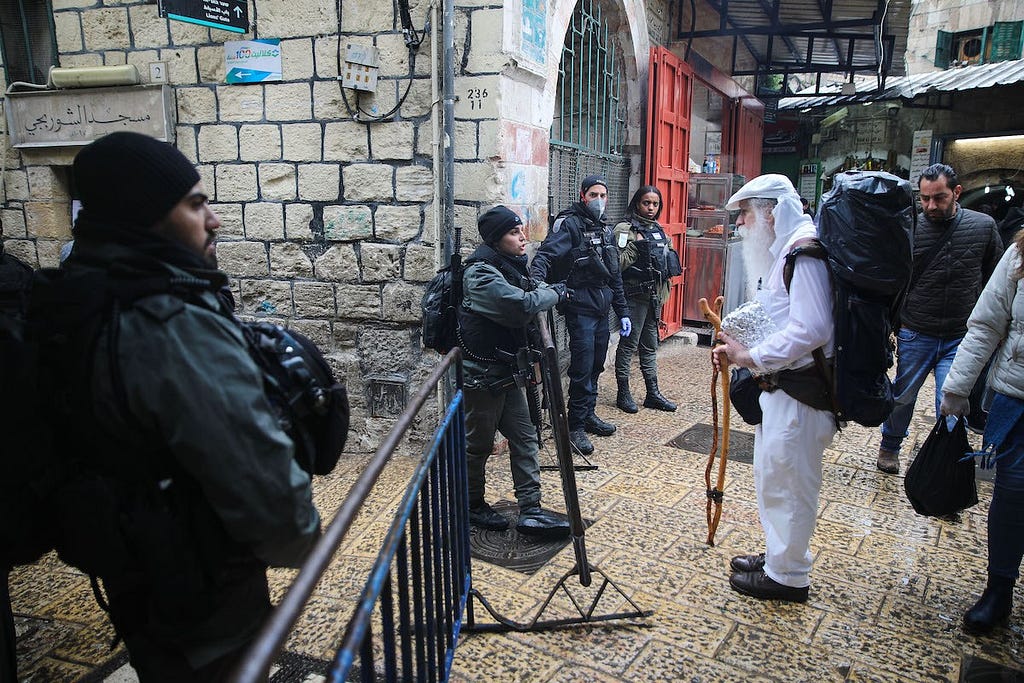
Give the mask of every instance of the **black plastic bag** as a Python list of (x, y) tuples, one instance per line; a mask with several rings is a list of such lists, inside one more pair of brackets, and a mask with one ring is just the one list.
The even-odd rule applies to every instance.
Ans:
[(741, 417), (745, 423), (752, 425), (760, 424), (763, 418), (762, 411), (759, 404), (759, 400), (762, 390), (758, 379), (753, 376), (749, 369), (741, 367), (732, 369), (730, 382), (729, 395), (731, 405)]
[(904, 481), (906, 495), (917, 513), (926, 516), (943, 516), (953, 514), (978, 503), (975, 479), (975, 465), (973, 459), (960, 462), (971, 449), (967, 437), (965, 419), (959, 418), (951, 432), (948, 428), (946, 417), (940, 417), (908, 469)]

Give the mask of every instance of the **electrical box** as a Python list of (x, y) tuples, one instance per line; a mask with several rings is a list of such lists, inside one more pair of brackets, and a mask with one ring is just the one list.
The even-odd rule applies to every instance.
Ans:
[(346, 50), (346, 56), (341, 77), (342, 87), (370, 92), (375, 92), (379, 73), (379, 49), (373, 46), (366, 46), (349, 43)]

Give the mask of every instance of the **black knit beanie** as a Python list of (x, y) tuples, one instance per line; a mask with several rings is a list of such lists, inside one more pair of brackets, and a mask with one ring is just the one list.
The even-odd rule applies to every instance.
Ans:
[(521, 218), (514, 212), (501, 204), (490, 209), (479, 217), (478, 222), (479, 233), (486, 244), (495, 244), (507, 233), (523, 223)]
[(585, 195), (590, 188), (595, 185), (603, 185), (607, 190), (607, 182), (602, 174), (593, 174), (585, 177), (581, 183), (581, 195)]
[(85, 213), (94, 220), (151, 227), (163, 218), (201, 179), (193, 164), (174, 146), (146, 135), (132, 132), (116, 132), (96, 140), (79, 151), (73, 162), (74, 181)]

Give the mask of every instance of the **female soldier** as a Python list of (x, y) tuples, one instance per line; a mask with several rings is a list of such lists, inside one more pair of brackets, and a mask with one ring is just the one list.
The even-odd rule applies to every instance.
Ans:
[(639, 188), (631, 199), (626, 220), (616, 225), (614, 231), (616, 243), (620, 250), (620, 264), (623, 283), (632, 321), (632, 333), (620, 340), (616, 351), (615, 372), (618, 387), (616, 405), (625, 412), (636, 413), (638, 408), (630, 393), (629, 384), (630, 365), (634, 351), (639, 347), (639, 360), (647, 391), (643, 406), (664, 411), (675, 411), (677, 406), (662, 395), (658, 386), (656, 356), (661, 308), (668, 296), (670, 286), (669, 278), (681, 274), (681, 266), (678, 255), (672, 248), (670, 240), (657, 220), (662, 208), (662, 195), (655, 186), (646, 185)]
[(532, 280), (527, 273), (526, 241), (520, 217), (505, 206), (499, 205), (482, 214), (477, 223), (483, 242), (468, 258), (463, 278), (464, 296), (459, 312), (459, 340), (465, 356), (465, 419), (470, 523), (480, 528), (499, 531), (508, 528), (509, 521), (485, 501), (485, 472), (497, 430), (507, 438), (511, 470), (519, 511), (516, 528), (519, 533), (550, 538), (568, 536), (569, 528), (567, 519), (541, 508), (541, 483), (538, 456), (539, 445), (536, 430), (531, 420), (517, 362), (518, 351), (529, 346), (528, 326), (536, 315), (567, 299), (572, 294), (563, 283), (550, 285)]

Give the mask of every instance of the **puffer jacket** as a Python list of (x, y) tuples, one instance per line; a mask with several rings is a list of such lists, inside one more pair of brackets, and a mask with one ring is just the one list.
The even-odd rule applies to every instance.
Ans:
[[(960, 222), (946, 244), (942, 247), (911, 289), (905, 301), (901, 315), (902, 326), (923, 334), (944, 339), (955, 339), (964, 335), (967, 329), (966, 322), (979, 295), (1003, 252), (1002, 242), (994, 220), (988, 215), (961, 207), (951, 220)], [(914, 237), (914, 255), (917, 260), (928, 252), (950, 225), (946, 222), (935, 223), (920, 213)]]
[(943, 386), (943, 391), (958, 396), (969, 396), (973, 386), (989, 358), (994, 354), (994, 360), (988, 376), (989, 386), (995, 391), (1014, 398), (1024, 399), (1024, 280), (1016, 275), (1022, 260), (1017, 245), (1011, 244), (997, 265), (971, 314), (967, 323), (967, 333), (959, 346), (953, 363)]

